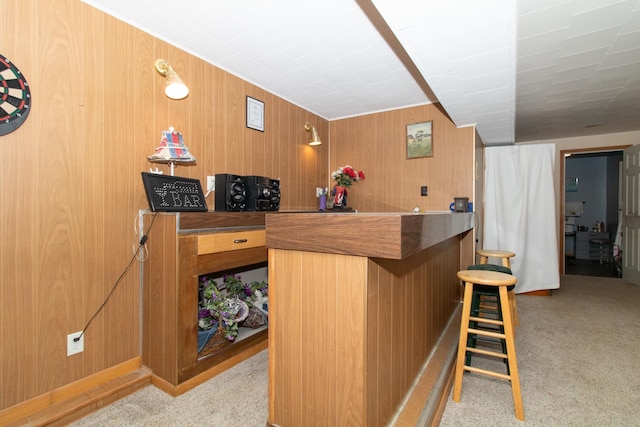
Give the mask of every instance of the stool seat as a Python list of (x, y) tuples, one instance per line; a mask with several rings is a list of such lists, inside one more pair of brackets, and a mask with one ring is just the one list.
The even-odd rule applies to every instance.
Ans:
[[(498, 265), (490, 264), (475, 264), (468, 267), (467, 266), (467, 270), (479, 270), (499, 272), (511, 275), (512, 273), (510, 268)], [(492, 286), (485, 286), (478, 284), (478, 286), (474, 287), (474, 290), (489, 292), (493, 292), (497, 294), (497, 288)], [(515, 289), (515, 284), (508, 286), (508, 291)]]
[(489, 257), (498, 258), (502, 260), (502, 265), (506, 267), (510, 268), (510, 258), (515, 257), (516, 254), (514, 252), (501, 250), (489, 249), (480, 249), (475, 252), (481, 257), (480, 262), (482, 264), (486, 264)]
[[(475, 252), (480, 256), (480, 265), (487, 265), (488, 263), (489, 257), (501, 259), (502, 266), (510, 269), (511, 267), (510, 259), (516, 255), (515, 253), (511, 251), (492, 249), (479, 249)], [(515, 291), (512, 287), (509, 291), (509, 295), (512, 312), (515, 326), (519, 326), (519, 319), (516, 302), (515, 301)]]
[(515, 276), (500, 272), (485, 270), (463, 270), (456, 273), (459, 279), (465, 282), (472, 282), (473, 284), (493, 286), (507, 286), (514, 285), (518, 282)]
[[(463, 270), (456, 273), (457, 277), (464, 282), (464, 293), (459, 342), (456, 363), (453, 396), (454, 402), (460, 402), (463, 376), (465, 371), (486, 375), (510, 381), (512, 390), (516, 419), (523, 421), (524, 416), (515, 349), (515, 340), (513, 319), (510, 307), (507, 288), (517, 283), (517, 277), (503, 272), (484, 270)], [(474, 288), (479, 285), (497, 288), (499, 297), (497, 301), (500, 314), (498, 319), (480, 317), (473, 312), (472, 304)], [(476, 353), (486, 356), (499, 358), (505, 360), (507, 364), (507, 373), (505, 374), (471, 366), (466, 357), (467, 353)], [(469, 338), (474, 336), (481, 336), (501, 340), (503, 347), (502, 353), (491, 350), (469, 346)], [(498, 330), (490, 328), (498, 326)], [(485, 324), (489, 327), (481, 327)]]

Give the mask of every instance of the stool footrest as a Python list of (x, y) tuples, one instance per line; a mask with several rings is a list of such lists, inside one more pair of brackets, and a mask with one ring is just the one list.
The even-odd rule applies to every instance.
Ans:
[(507, 354), (495, 352), (487, 350), (471, 347), (466, 347), (466, 350), (472, 352), (485, 355), (503, 359), (507, 359)]
[(486, 336), (489, 337), (501, 339), (505, 339), (505, 334), (501, 333), (492, 332), (485, 330), (470, 328), (468, 330), (469, 333)]
[(509, 381), (511, 381), (511, 376), (509, 375), (503, 374), (496, 372), (490, 371), (483, 369), (465, 365), (464, 368), (466, 371), (477, 373), (491, 376)]
[(502, 326), (505, 323), (501, 320), (493, 319), (489, 318), (481, 317), (470, 316), (470, 321), (480, 322), (481, 323), (485, 323)]

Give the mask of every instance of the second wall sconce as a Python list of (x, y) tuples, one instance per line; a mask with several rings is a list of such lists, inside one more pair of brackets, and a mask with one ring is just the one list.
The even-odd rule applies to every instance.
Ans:
[(166, 77), (166, 83), (165, 92), (166, 96), (172, 99), (183, 99), (189, 94), (189, 90), (185, 83), (181, 79), (178, 75), (168, 63), (165, 59), (158, 59), (155, 63), (156, 70), (162, 75)]
[(322, 143), (318, 135), (316, 128), (308, 122), (307, 123), (306, 121), (305, 126), (306, 131), (311, 133), (310, 134), (309, 145), (313, 146), (317, 145), (321, 145)]

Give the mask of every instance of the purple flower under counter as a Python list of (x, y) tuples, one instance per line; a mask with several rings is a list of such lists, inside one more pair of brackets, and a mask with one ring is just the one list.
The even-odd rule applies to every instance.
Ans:
[[(411, 385), (427, 376), (431, 378), (450, 368), (443, 361), (457, 343), (457, 323), (450, 320), (459, 313), (460, 285), (455, 273), (469, 260), (461, 259), (461, 242), (469, 237), (473, 224), (473, 213), (282, 213), (266, 215), (266, 243), (269, 253), (270, 303), (269, 322), (269, 424), (287, 426), (304, 424), (304, 420), (332, 419), (336, 424), (386, 426), (395, 415), (402, 416), (402, 404), (413, 399)], [(431, 395), (420, 398), (425, 408), (443, 395), (446, 389), (428, 386)], [(434, 353), (442, 352), (443, 357), (428, 358)], [(291, 387), (304, 379), (304, 387)]]

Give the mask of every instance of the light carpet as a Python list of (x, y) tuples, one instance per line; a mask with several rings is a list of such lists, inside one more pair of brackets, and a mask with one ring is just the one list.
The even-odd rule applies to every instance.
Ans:
[[(520, 295), (516, 297), (521, 327), (516, 328), (516, 351), (525, 416), (524, 423), (515, 419), (510, 382), (482, 375), (465, 373), (463, 379), (461, 403), (452, 402), (451, 393), (440, 424), (444, 427), (461, 426), (623, 426), (640, 426), (640, 288), (621, 279), (567, 275), (561, 277), (561, 287), (549, 297)], [(489, 366), (489, 362), (475, 357), (472, 366)], [(503, 362), (492, 362), (491, 365), (506, 373)]]
[[(517, 328), (516, 349), (525, 414), (524, 423), (515, 419), (510, 384), (505, 380), (465, 373), (460, 404), (453, 402), (449, 396), (441, 421), (442, 427), (461, 426), (640, 426), (640, 288), (621, 279), (570, 275), (562, 275), (560, 288), (549, 297), (518, 295), (517, 302), (521, 326)], [(77, 427), (100, 426), (179, 426), (264, 427), (268, 418), (267, 349), (182, 395), (174, 398), (151, 386), (124, 398), (72, 424)], [(504, 369), (503, 363), (474, 357), (474, 365)]]
[(227, 370), (204, 383), (176, 397), (172, 397), (154, 386), (149, 386), (71, 424), (77, 427), (101, 426), (154, 427), (183, 426), (265, 427), (268, 416), (268, 351), (264, 350), (259, 353)]

